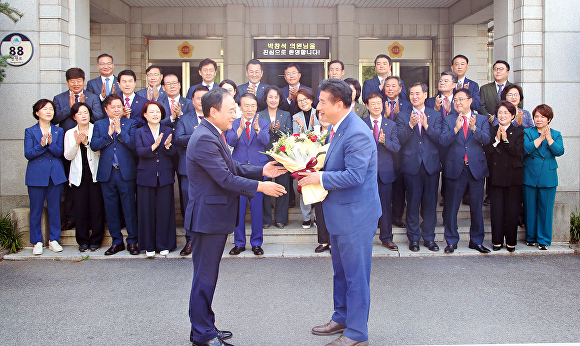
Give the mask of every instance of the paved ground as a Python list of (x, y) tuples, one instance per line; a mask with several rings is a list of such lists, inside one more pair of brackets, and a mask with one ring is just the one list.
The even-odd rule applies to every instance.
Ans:
[[(496, 256), (382, 257), (373, 259), (369, 330), (371, 345), (543, 343), (574, 342), (580, 340), (580, 257), (572, 254), (560, 255), (551, 253), (543, 255)], [(0, 261), (0, 309), (4, 312), (0, 322), (0, 345), (187, 345), (189, 330), (187, 313), (192, 267), (190, 259), (125, 260), (114, 258), (106, 261), (90, 260)], [(310, 335), (310, 328), (329, 319), (332, 312), (332, 267), (328, 257), (310, 258), (224, 258), (214, 304), (218, 327), (234, 331), (233, 345), (323, 345), (334, 338)]]

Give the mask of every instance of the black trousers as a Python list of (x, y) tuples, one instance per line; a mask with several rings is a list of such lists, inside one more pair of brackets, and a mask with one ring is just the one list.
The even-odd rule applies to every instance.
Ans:
[(318, 244), (330, 244), (330, 236), (328, 231), (326, 227), (325, 220), (322, 208), (322, 202), (318, 202), (314, 204), (316, 219), (317, 228)]
[(75, 234), (76, 240), (79, 245), (86, 244), (90, 246), (100, 246), (104, 235), (105, 221), (104, 202), (100, 184), (92, 182), (92, 177), (82, 177), (81, 183), (77, 188), (75, 185), (70, 186), (71, 196), (74, 201), (74, 213), (76, 216), (76, 229)]
[[(72, 187), (66, 182), (63, 187), (63, 204), (64, 217), (60, 218), (66, 222), (72, 222), (76, 221), (75, 210), (76, 212), (75, 203), (75, 198), (74, 200), (75, 195), (72, 191)], [(66, 178), (68, 182), (69, 177), (71, 161), (63, 159), (63, 164)]]
[(140, 251), (151, 251), (174, 250), (176, 246), (175, 204), (174, 199), (173, 184), (163, 186), (151, 187), (137, 185), (137, 195), (139, 202), (137, 205), (138, 229), (138, 242)]
[(503, 244), (504, 238), (507, 245), (511, 246), (515, 246), (517, 242), (517, 231), (520, 208), (521, 200), (521, 185), (515, 185), (503, 187), (501, 186), (490, 185), (489, 188), (492, 236), (492, 243), (496, 245)]
[[(279, 197), (275, 197), (274, 219), (272, 216), (272, 197), (265, 195), (263, 197), (263, 224), (270, 224), (273, 220), (278, 223), (286, 224), (288, 223), (289, 203), (289, 194), (287, 193)], [(275, 182), (283, 186), (288, 192), (290, 189), (290, 184), (291, 180), (289, 173), (288, 172), (273, 179)]]

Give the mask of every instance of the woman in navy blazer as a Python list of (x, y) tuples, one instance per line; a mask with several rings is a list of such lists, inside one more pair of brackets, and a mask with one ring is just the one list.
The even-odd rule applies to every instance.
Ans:
[(174, 182), (172, 156), (176, 154), (176, 150), (172, 143), (172, 129), (159, 123), (165, 116), (165, 109), (161, 104), (155, 101), (148, 101), (142, 108), (142, 118), (147, 121), (147, 126), (143, 126), (135, 131), (135, 144), (139, 160), (136, 179), (138, 204), (137, 208), (139, 249), (141, 251), (145, 250), (147, 257), (154, 257), (157, 250), (164, 257), (176, 247), (175, 205), (174, 200), (173, 186)]
[(63, 154), (64, 130), (51, 124), (55, 111), (54, 102), (42, 98), (33, 105), (33, 115), (39, 122), (25, 130), (24, 151), (28, 163), (25, 178), (25, 183), (28, 187), (30, 206), (30, 242), (34, 244), (33, 255), (40, 255), (43, 251), (43, 242), (41, 230), (41, 218), (45, 199), (47, 202), (49, 225), (49, 248), (56, 253), (63, 250), (58, 241), (60, 237), (60, 204), (63, 186), (67, 180), (65, 174), (63, 164), (60, 158)]
[(558, 165), (555, 158), (564, 154), (563, 140), (560, 132), (551, 129), (549, 124), (553, 118), (553, 110), (547, 105), (541, 104), (532, 111), (535, 127), (524, 129), (524, 151), (525, 157), (523, 163), (523, 190), (526, 230), (526, 245), (534, 247), (537, 243), (540, 250), (545, 250), (551, 245), (554, 202), (558, 183), (557, 170)]

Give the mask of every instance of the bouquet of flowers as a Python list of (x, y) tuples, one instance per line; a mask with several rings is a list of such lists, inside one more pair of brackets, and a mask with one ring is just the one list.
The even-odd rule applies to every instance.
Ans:
[[(329, 145), (325, 145), (326, 134), (322, 136), (313, 132), (306, 132), (298, 134), (281, 134), (280, 138), (266, 154), (270, 156), (283, 165), (291, 174), (294, 179), (300, 179), (299, 172), (312, 172), (320, 170), (323, 166), (327, 149)], [(303, 186), (298, 186), (298, 192), (303, 194), (304, 204), (310, 204), (322, 201), (328, 193), (320, 184)]]

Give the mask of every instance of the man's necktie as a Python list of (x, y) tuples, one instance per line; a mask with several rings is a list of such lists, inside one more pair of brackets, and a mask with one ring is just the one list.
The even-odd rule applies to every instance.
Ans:
[(109, 78), (105, 78), (106, 92), (106, 96), (108, 96), (111, 92), (111, 88), (109, 82), (110, 79)]
[(245, 122), (246, 128), (246, 132), (248, 141), (250, 138), (250, 122), (248, 121)]
[(335, 133), (336, 132), (332, 129), (330, 133), (328, 143), (330, 144), (333, 139)]
[(127, 96), (125, 99), (125, 107), (130, 107), (130, 103), (129, 102), (130, 100)]
[(223, 141), (227, 148), (227, 143), (223, 130), (221, 133), (221, 137)]
[(171, 115), (174, 115), (174, 112), (173, 107), (175, 103), (175, 101), (173, 98), (171, 101), (171, 105), (170, 109), (171, 111)]
[(203, 116), (198, 116), (198, 120), (199, 118), (198, 123), (198, 124), (201, 123), (202, 119), (203, 121)]
[(422, 113), (421, 111), (417, 111), (416, 114), (419, 118), (418, 126), (419, 130), (419, 134), (421, 135), (422, 133)]
[[(463, 117), (463, 131), (465, 139), (467, 139), (467, 136), (468, 124), (467, 118), (464, 114)], [(465, 153), (464, 161), (467, 162), (468, 162), (468, 160), (467, 153)]]
[(395, 115), (394, 112), (396, 102), (394, 101), (389, 101), (390, 109), (390, 119), (393, 120), (394, 120)]
[(447, 115), (447, 106), (449, 102), (448, 101), (447, 97), (444, 97), (443, 106), (443, 114), (445, 118)]
[(461, 82), (459, 82), (457, 86), (457, 90), (459, 90), (463, 88), (463, 83)]
[(504, 85), (502, 84), (498, 84), (498, 99), (501, 100), (501, 95), (503, 88)]
[(378, 141), (379, 135), (379, 131), (378, 120), (373, 120), (374, 124), (373, 130), (373, 134), (376, 141)]
[(75, 103), (77, 103), (79, 99), (79, 95), (76, 95), (75, 93)]

